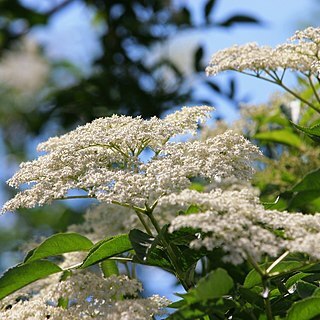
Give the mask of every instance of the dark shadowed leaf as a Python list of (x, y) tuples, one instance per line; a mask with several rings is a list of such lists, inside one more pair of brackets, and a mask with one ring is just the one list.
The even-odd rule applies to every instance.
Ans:
[(214, 6), (216, 2), (216, 0), (208, 0), (205, 6), (204, 12), (205, 14), (205, 19), (207, 22), (208, 23), (210, 19), (209, 20), (210, 16), (210, 15)]
[(221, 22), (218, 23), (218, 25), (225, 27), (229, 27), (236, 23), (247, 23), (260, 24), (260, 21), (257, 19), (253, 17), (246, 15), (234, 15), (230, 17)]
[(300, 280), (296, 282), (296, 288), (297, 292), (302, 299), (312, 296), (315, 291), (318, 287), (315, 285), (311, 283), (301, 280)]
[(138, 262), (138, 263), (147, 265), (158, 266), (172, 273), (174, 270), (171, 263), (159, 242), (160, 238), (155, 239), (155, 238), (137, 229), (130, 230), (129, 237), (133, 248), (135, 252), (134, 261)]
[(221, 89), (220, 88), (216, 83), (208, 81), (204, 82), (214, 91), (218, 93), (221, 93)]
[(194, 60), (194, 67), (195, 71), (199, 72), (203, 70), (203, 68), (201, 62), (203, 57), (204, 51), (203, 47), (202, 46), (198, 46), (200, 47), (195, 51)]

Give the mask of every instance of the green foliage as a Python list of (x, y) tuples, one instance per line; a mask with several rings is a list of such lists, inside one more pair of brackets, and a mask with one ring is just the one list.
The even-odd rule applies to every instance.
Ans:
[(173, 267), (171, 263), (159, 242), (160, 238), (155, 239), (154, 237), (147, 234), (138, 229), (134, 229), (130, 231), (129, 236), (131, 243), (135, 253), (133, 260), (138, 263), (143, 264), (160, 267), (165, 270), (170, 272), (174, 272)]
[(179, 310), (167, 318), (169, 319), (175, 320), (182, 319), (199, 319), (207, 314), (214, 315), (223, 315), (232, 302), (228, 303), (228, 301), (222, 298), (232, 289), (234, 284), (232, 279), (228, 274), (226, 270), (220, 268), (211, 272), (205, 277), (200, 280), (195, 288), (190, 289), (186, 294), (178, 295), (183, 298), (183, 299), (172, 304), (168, 307), (174, 308), (178, 308)]
[(59, 255), (69, 252), (80, 251), (88, 251), (94, 244), (87, 238), (79, 234), (75, 233), (61, 233), (59, 234), (55, 234), (48, 238), (37, 247), (30, 251), (29, 251), (24, 260), (24, 263), (29, 263), (33, 261), (38, 260), (52, 256)]
[(293, 126), (301, 131), (305, 133), (312, 139), (317, 142), (320, 142), (320, 124), (317, 124), (313, 126), (309, 127), (305, 127), (298, 125), (294, 123), (292, 123)]
[(112, 275), (119, 275), (119, 270), (115, 261), (111, 260), (104, 260), (100, 263), (100, 267), (103, 273), (104, 277), (108, 277)]
[(131, 244), (129, 240), (128, 235), (124, 234), (112, 237), (109, 237), (100, 241), (91, 248), (87, 256), (82, 263), (81, 268), (86, 268), (90, 266), (98, 263), (104, 260), (115, 256), (131, 250), (132, 248)]
[(267, 132), (263, 132), (255, 134), (252, 138), (268, 142), (274, 142), (279, 143), (297, 148), (301, 147), (302, 143), (301, 139), (293, 132), (291, 132), (288, 130), (272, 130), (274, 131)]
[(294, 192), (308, 191), (312, 191), (319, 190), (320, 188), (320, 169), (318, 169), (309, 173), (300, 181), (293, 187), (291, 191)]
[(52, 274), (62, 271), (60, 267), (53, 263), (49, 261), (39, 260), (24, 264), (21, 264), (6, 271), (0, 279), (0, 299), (2, 299), (8, 295), (29, 284), (37, 280), (47, 277)]
[[(303, 266), (303, 263), (298, 261), (282, 261), (272, 268), (271, 273), (268, 277), (274, 277), (291, 272), (293, 270), (297, 270), (298, 268)], [(256, 269), (252, 269), (248, 274), (246, 278), (245, 279), (243, 286), (248, 289), (252, 288), (257, 285), (261, 284), (261, 276), (257, 270)], [(268, 264), (266, 265), (260, 266), (262, 270), (267, 270), (267, 268), (272, 264)]]
[(307, 320), (314, 319), (315, 317), (320, 315), (320, 308), (319, 310), (320, 298), (318, 297), (310, 297), (301, 301), (294, 303), (292, 307), (290, 309), (288, 313), (287, 320)]

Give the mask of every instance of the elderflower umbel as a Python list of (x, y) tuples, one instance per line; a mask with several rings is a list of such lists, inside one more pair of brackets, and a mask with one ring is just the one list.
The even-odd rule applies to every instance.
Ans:
[(185, 190), (178, 194), (172, 194), (161, 199), (160, 206), (170, 205), (184, 209), (191, 205), (196, 205), (199, 209), (200, 213), (178, 216), (172, 221), (169, 231), (173, 232), (185, 227), (191, 227), (202, 235), (190, 243), (191, 247), (197, 249), (204, 247), (210, 251), (221, 247), (225, 253), (223, 260), (235, 264), (239, 264), (246, 260), (249, 256), (258, 262), (266, 255), (276, 257), (286, 250), (305, 253), (316, 259), (320, 259), (320, 251), (317, 247), (317, 242), (320, 238), (320, 214), (310, 215), (304, 215), (300, 213), (291, 213), (272, 210), (265, 210), (250, 188), (239, 191), (224, 191), (217, 189), (207, 193), (201, 193), (194, 190)]
[(244, 71), (251, 70), (260, 75), (260, 71), (271, 71), (290, 69), (306, 73), (310, 73), (318, 75), (319, 71), (320, 47), (320, 28), (314, 28), (310, 27), (302, 31), (297, 31), (293, 37), (289, 38), (287, 43), (280, 45), (275, 48), (264, 46), (260, 46), (255, 43), (250, 43), (240, 46), (236, 45), (230, 48), (219, 51), (213, 55), (209, 65), (206, 69), (207, 75), (215, 75), (226, 70)]
[[(139, 117), (114, 116), (96, 120), (60, 137), (51, 138), (46, 142), (39, 145), (39, 150), (48, 152), (36, 160), (21, 164), (20, 169), (7, 183), (12, 186), (26, 185), (30, 187), (22, 191), (6, 203), (2, 211), (11, 211), (21, 207), (32, 207), (49, 203), (53, 200), (68, 198), (68, 190), (80, 190), (87, 196), (109, 203), (115, 202), (138, 206), (151, 205), (162, 196), (187, 188), (190, 184), (190, 178), (200, 176), (210, 180), (224, 177), (233, 176), (243, 179), (250, 179), (253, 172), (251, 162), (260, 155), (259, 149), (251, 144), (241, 136), (229, 131), (208, 140), (179, 143), (174, 143), (168, 140), (176, 135), (191, 132), (195, 133), (198, 121), (203, 121), (213, 109), (209, 107), (185, 108), (168, 116), (162, 120), (154, 117), (149, 120), (144, 120)], [(155, 153), (148, 162), (142, 162), (140, 158), (141, 154), (145, 149), (150, 149)]]
[[(138, 298), (138, 294), (142, 289), (141, 284), (135, 280), (131, 280), (125, 276), (111, 276), (104, 279), (92, 273), (89, 272), (85, 273), (78, 273), (59, 283), (51, 283), (37, 294), (24, 301), (21, 301), (10, 304), (11, 308), (5, 308), (0, 311), (0, 315), (1, 319), (15, 320), (18, 319), (24, 320), (45, 319), (50, 317), (50, 319), (66, 319), (70, 320), (87, 319), (113, 320), (120, 319), (127, 320), (136, 319), (138, 320), (151, 319), (154, 315), (163, 313), (162, 309), (168, 305), (169, 301), (162, 297), (156, 295), (149, 298)], [(57, 302), (62, 298), (69, 302), (67, 308), (60, 307)]]

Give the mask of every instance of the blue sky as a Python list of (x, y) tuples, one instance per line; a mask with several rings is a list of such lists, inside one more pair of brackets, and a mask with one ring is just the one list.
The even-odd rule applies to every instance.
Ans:
[[(236, 43), (241, 44), (248, 42), (257, 42), (261, 44), (274, 46), (284, 41), (298, 29), (303, 28), (308, 24), (317, 23), (315, 8), (320, 8), (320, 3), (316, 0), (270, 0), (266, 1), (248, 0), (237, 1), (233, 0), (218, 0), (213, 15), (217, 21), (222, 20), (236, 13), (248, 14), (258, 18), (263, 21), (263, 25), (239, 24), (232, 28), (214, 28), (200, 31), (186, 32), (172, 38), (169, 45), (164, 50), (179, 63), (187, 65), (189, 54), (191, 60), (195, 47), (199, 44), (205, 45), (206, 51), (205, 62), (209, 61), (211, 54), (219, 50), (230, 46)], [(92, 25), (93, 12), (86, 7), (79, 1), (75, 1), (51, 18), (48, 28), (36, 28), (33, 33), (38, 40), (45, 46), (45, 53), (53, 60), (68, 59), (76, 64), (86, 73), (90, 71), (90, 66), (94, 58), (102, 52), (99, 43), (99, 36), (103, 31), (103, 27), (96, 25)], [(238, 81), (239, 96), (245, 96), (252, 104), (267, 101), (271, 93), (279, 89), (272, 84), (262, 83), (258, 80), (234, 74)], [(205, 0), (174, 0), (176, 5), (184, 4), (193, 9), (195, 22), (200, 23), (202, 10)], [(217, 97), (217, 105), (222, 115), (228, 116), (231, 121), (237, 116), (231, 112), (227, 102)], [(53, 1), (24, 0), (25, 3), (45, 9)], [(215, 80), (222, 84), (229, 78), (229, 74), (218, 75)], [(200, 90), (199, 95), (206, 94)], [(56, 0), (55, 4), (62, 1)]]

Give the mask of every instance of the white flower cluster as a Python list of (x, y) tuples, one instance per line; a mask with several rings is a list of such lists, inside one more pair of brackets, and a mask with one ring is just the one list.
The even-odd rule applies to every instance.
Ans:
[(320, 49), (320, 28), (310, 27), (302, 31), (297, 31), (294, 36), (288, 39), (288, 43), (283, 44), (273, 48), (266, 46), (260, 46), (255, 43), (250, 43), (240, 46), (236, 45), (230, 48), (219, 51), (213, 55), (209, 65), (206, 69), (207, 75), (215, 75), (223, 71), (228, 70), (242, 71), (251, 70), (258, 74), (262, 71), (277, 71), (277, 69), (290, 69), (302, 72), (302, 73), (318, 75), (319, 71)]
[[(26, 300), (13, 303), (0, 311), (0, 318), (10, 320), (23, 320), (50, 319), (57, 320), (64, 319), (73, 320), (84, 319), (119, 320), (117, 319), (128, 320), (135, 319), (139, 320), (152, 319), (153, 315), (163, 313), (162, 309), (168, 305), (169, 301), (162, 297), (156, 295), (146, 299), (138, 298), (138, 294), (142, 289), (141, 284), (135, 280), (131, 280), (125, 276), (112, 276), (102, 280), (101, 277), (91, 273), (77, 273), (66, 280), (62, 281), (57, 284), (53, 283), (43, 289), (36, 295)], [(68, 304), (67, 308), (63, 308), (58, 305), (59, 300), (64, 299)]]
[(207, 193), (201, 193), (194, 190), (185, 190), (178, 194), (172, 194), (161, 199), (160, 206), (166, 206), (170, 205), (184, 209), (191, 205), (196, 205), (199, 209), (200, 213), (178, 216), (172, 221), (169, 231), (173, 232), (185, 227), (191, 227), (202, 235), (190, 243), (191, 248), (199, 248), (204, 247), (210, 251), (216, 248), (222, 248), (226, 254), (223, 259), (236, 265), (241, 263), (247, 259), (249, 255), (258, 262), (266, 255), (276, 257), (286, 250), (293, 252), (300, 252), (307, 253), (310, 257), (320, 259), (320, 251), (317, 244), (320, 239), (320, 214), (306, 215), (299, 213), (280, 212), (275, 210), (265, 210), (251, 188), (240, 191), (224, 191), (217, 189)]
[[(205, 141), (197, 141), (182, 143), (174, 143), (168, 140), (178, 134), (189, 132), (195, 132), (199, 120), (203, 121), (213, 109), (209, 107), (185, 108), (168, 116), (162, 120), (154, 117), (149, 120), (144, 120), (139, 117), (115, 116), (98, 119), (69, 133), (59, 137), (51, 138), (46, 142), (39, 145), (39, 150), (48, 153), (31, 162), (22, 163), (20, 169), (8, 182), (10, 186), (30, 185), (27, 189), (23, 190), (5, 204), (2, 211), (12, 211), (20, 207), (32, 207), (45, 204), (55, 199), (62, 199), (68, 197), (68, 190), (80, 190), (87, 196), (109, 203), (116, 202), (138, 206), (150, 205), (163, 195), (179, 191), (189, 186), (190, 178), (200, 176), (209, 179), (233, 176), (243, 179), (250, 179), (253, 172), (251, 162), (261, 154), (258, 149), (241, 136), (229, 131)], [(142, 163), (141, 156), (142, 151), (152, 149), (153, 155), (149, 161)]]
[(93, 242), (97, 242), (104, 238), (108, 236), (114, 236), (123, 233), (128, 233), (131, 229), (136, 228), (141, 228), (141, 223), (136, 215), (132, 213), (132, 209), (112, 204), (101, 203), (101, 204), (91, 207), (84, 215), (84, 222), (81, 224), (75, 224), (68, 227), (68, 232), (76, 232), (86, 236)]

